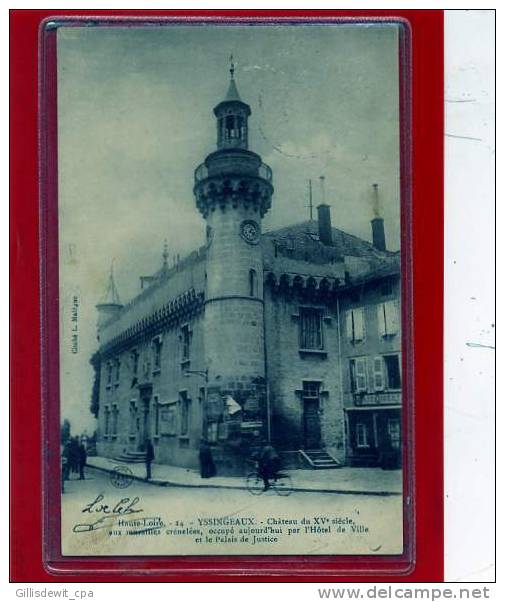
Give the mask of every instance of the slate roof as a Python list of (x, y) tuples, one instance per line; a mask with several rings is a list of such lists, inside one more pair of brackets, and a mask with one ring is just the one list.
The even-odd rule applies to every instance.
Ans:
[[(265, 267), (270, 268), (277, 266), (282, 270), (286, 259), (290, 265), (293, 259), (300, 266), (300, 260), (304, 263), (318, 264), (340, 272), (344, 257), (356, 257), (367, 262), (370, 269), (361, 271), (354, 281), (359, 282), (400, 273), (400, 252), (379, 251), (370, 242), (332, 227), (333, 243), (332, 247), (324, 245), (319, 241), (317, 221), (306, 221), (263, 233), (261, 242), (263, 249)], [(146, 279), (147, 288), (129, 302), (125, 308), (129, 305), (136, 304), (140, 299), (152, 296), (160, 286), (165, 285), (176, 275), (185, 271), (206, 258), (206, 246), (204, 245), (180, 260), (176, 266), (169, 268), (165, 265)], [(109, 283), (106, 297), (112, 302), (120, 302), (113, 279)], [(202, 281), (198, 286), (204, 286)], [(330, 264), (336, 265), (333, 269)]]
[[(319, 241), (318, 222), (309, 220), (264, 233), (262, 242), (265, 264), (271, 269), (282, 271), (299, 262), (321, 265), (321, 269), (333, 269), (336, 274), (344, 263), (349, 283), (375, 279), (400, 273), (400, 253), (391, 251), (381, 251), (375, 248), (372, 243), (336, 228), (332, 228), (333, 246), (325, 246)], [(357, 263), (350, 258), (356, 258)]]
[(225, 101), (241, 101), (241, 99), (234, 79), (231, 79), (230, 82), (229, 86), (225, 99)]
[[(318, 222), (315, 220), (302, 222), (264, 233), (264, 238), (277, 241), (283, 245), (289, 245), (301, 248), (312, 248), (315, 241), (319, 247)], [(368, 259), (381, 259), (393, 256), (396, 253), (389, 251), (380, 251), (374, 247), (371, 243), (351, 234), (345, 232), (336, 228), (332, 228), (333, 243), (332, 247), (340, 257), (349, 256), (360, 257)]]

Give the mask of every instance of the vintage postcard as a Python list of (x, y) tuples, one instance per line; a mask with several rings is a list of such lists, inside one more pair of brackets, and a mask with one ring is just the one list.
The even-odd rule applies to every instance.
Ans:
[(402, 555), (404, 548), (403, 454), (408, 434), (403, 427), (402, 388), (400, 121), (400, 24), (392, 22), (256, 25), (220, 24), (105, 25), (58, 25), (57, 35), (61, 474), (61, 540), (63, 556), (206, 555)]

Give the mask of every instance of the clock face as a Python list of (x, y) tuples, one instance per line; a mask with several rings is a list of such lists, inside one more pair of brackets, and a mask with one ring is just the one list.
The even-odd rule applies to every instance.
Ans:
[(260, 232), (259, 225), (255, 221), (251, 220), (244, 220), (241, 225), (241, 235), (244, 239), (244, 240), (250, 244), (258, 244), (260, 237)]

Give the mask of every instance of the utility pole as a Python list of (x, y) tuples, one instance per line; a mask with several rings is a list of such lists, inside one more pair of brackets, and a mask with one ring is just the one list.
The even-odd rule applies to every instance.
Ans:
[(309, 208), (309, 213), (310, 221), (313, 221), (313, 207), (312, 188), (312, 180), (310, 179), (308, 180), (309, 196), (309, 203), (307, 207)]

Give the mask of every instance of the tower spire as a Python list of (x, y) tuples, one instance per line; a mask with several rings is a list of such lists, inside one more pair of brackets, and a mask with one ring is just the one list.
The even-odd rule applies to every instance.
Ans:
[(99, 303), (99, 305), (113, 305), (120, 306), (121, 302), (114, 278), (114, 259), (111, 264), (108, 282), (106, 290), (104, 294)]
[(235, 72), (235, 64), (233, 54), (231, 54), (229, 59), (230, 61), (230, 66), (229, 70), (230, 76), (230, 80), (228, 90), (225, 98), (225, 102), (234, 101), (242, 102), (236, 85), (234, 76)]

